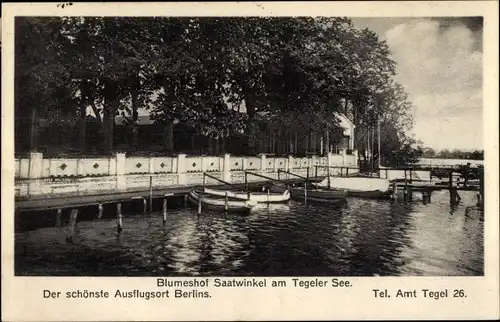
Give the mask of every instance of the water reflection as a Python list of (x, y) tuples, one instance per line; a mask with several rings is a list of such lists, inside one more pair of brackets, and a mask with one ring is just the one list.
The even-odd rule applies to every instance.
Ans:
[(304, 204), (292, 201), (288, 204), (258, 206), (249, 216), (212, 213), (205, 213), (198, 217), (192, 209), (179, 209), (168, 213), (167, 222), (163, 226), (161, 214), (128, 214), (123, 216), (124, 232), (116, 240), (116, 224), (114, 218), (78, 222), (74, 245), (66, 244), (59, 228), (48, 227), (16, 234), (16, 273), (20, 275), (108, 275), (147, 276), (240, 275), (305, 276), (334, 275), (338, 276), (435, 275), (483, 275), (483, 212), (472, 206), (475, 195), (461, 194), (462, 200), (451, 212), (448, 193), (433, 193), (431, 203), (424, 204), (418, 197), (411, 202), (376, 201), (350, 198), (346, 208), (334, 209), (315, 204)]

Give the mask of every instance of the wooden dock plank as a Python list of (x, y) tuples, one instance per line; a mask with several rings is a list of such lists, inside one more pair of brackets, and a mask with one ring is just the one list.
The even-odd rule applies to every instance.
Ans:
[[(150, 190), (147, 189), (132, 191), (108, 191), (107, 193), (87, 195), (66, 195), (46, 197), (46, 196), (35, 198), (19, 200), (15, 200), (15, 211), (35, 211), (88, 206), (103, 204), (108, 203), (113, 203), (130, 201), (134, 199), (150, 198)], [(153, 198), (162, 198), (166, 196), (183, 195), (188, 193), (194, 186), (183, 186), (181, 187), (164, 187), (153, 190), (152, 194)], [(250, 182), (247, 185), (251, 188), (255, 188), (270, 181), (269, 180)], [(245, 183), (233, 184), (232, 189), (244, 189)], [(294, 179), (284, 180), (291, 183), (303, 182), (303, 180)], [(222, 188), (226, 186), (222, 185), (208, 185), (205, 187), (216, 188)]]

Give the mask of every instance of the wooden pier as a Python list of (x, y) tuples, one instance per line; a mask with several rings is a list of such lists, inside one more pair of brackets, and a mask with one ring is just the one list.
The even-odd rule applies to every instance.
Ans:
[[(15, 212), (22, 212), (50, 210), (90, 206), (96, 206), (97, 212), (102, 214), (102, 205), (110, 203), (120, 203), (140, 199), (144, 200), (144, 209), (146, 209), (148, 202), (150, 206), (152, 200), (172, 196), (185, 196), (194, 186), (184, 186), (182, 187), (177, 187), (154, 189), (127, 191), (109, 191), (101, 194), (83, 195), (61, 195), (48, 198), (44, 197), (25, 199), (20, 199), (15, 201)], [(255, 188), (267, 183), (270, 180), (249, 182), (246, 185), (249, 188)], [(232, 184), (232, 189), (245, 189), (245, 182)], [(292, 183), (303, 183), (305, 180), (297, 179), (284, 179), (281, 181)], [(225, 187), (222, 183), (221, 185), (207, 185), (206, 187), (217, 189)]]

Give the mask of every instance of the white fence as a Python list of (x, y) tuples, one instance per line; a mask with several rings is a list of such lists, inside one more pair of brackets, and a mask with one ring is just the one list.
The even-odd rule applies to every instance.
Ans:
[[(142, 174), (160, 174), (192, 172), (211, 172), (255, 170), (271, 171), (307, 168), (312, 168), (316, 165), (327, 165), (328, 156), (314, 156), (306, 158), (282, 157), (271, 157), (264, 155), (249, 157), (234, 156), (226, 155), (222, 157), (214, 156), (189, 156), (181, 154), (176, 157), (128, 157), (123, 153), (116, 153), (113, 157), (97, 158), (56, 158), (44, 159), (42, 153), (31, 153), (31, 159), (15, 159), (15, 179), (31, 179), (65, 177), (87, 177)], [(357, 167), (356, 151), (352, 154), (330, 154), (330, 166), (346, 166)]]
[[(208, 172), (224, 181), (236, 183), (244, 181), (244, 171), (251, 171), (277, 178), (278, 170), (283, 170), (305, 176), (309, 170), (309, 176), (320, 175), (326, 175), (326, 168), (319, 167), (315, 170), (315, 166), (327, 165), (328, 159), (331, 166), (357, 167), (357, 153), (347, 154), (344, 149), (341, 154), (329, 154), (323, 157), (315, 156), (305, 158), (285, 157), (274, 157), (263, 155), (246, 157), (226, 155), (222, 156), (189, 156), (182, 154), (175, 157), (126, 157), (126, 153), (116, 153), (113, 157), (99, 158), (56, 158), (44, 159), (42, 153), (31, 153), (30, 159), (15, 159), (16, 196), (48, 195), (74, 193), (90, 194), (102, 191), (138, 189), (148, 188), (151, 180), (154, 188), (184, 186), (201, 184), (203, 179), (203, 172)], [(248, 181), (257, 181), (263, 179), (253, 176)], [(218, 183), (212, 179), (206, 179), (207, 184)], [(331, 170), (330, 174), (334, 175), (339, 171)], [(287, 174), (282, 174), (282, 178), (288, 178)]]

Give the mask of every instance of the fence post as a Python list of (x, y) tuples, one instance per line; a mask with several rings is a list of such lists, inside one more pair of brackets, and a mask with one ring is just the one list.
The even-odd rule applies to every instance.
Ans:
[(42, 177), (43, 165), (43, 153), (35, 152), (30, 152), (29, 155), (29, 161), (28, 176), (27, 174), (28, 179), (37, 179)]
[(231, 161), (230, 154), (225, 154), (224, 156), (223, 175), (223, 180), (227, 182), (231, 182)]
[(177, 167), (178, 183), (179, 185), (183, 185), (187, 184), (187, 173), (186, 175), (187, 163), (186, 154), (178, 154), (177, 159)]
[(119, 191), (120, 190), (126, 189), (126, 180), (125, 176), (126, 162), (126, 153), (124, 152), (117, 152), (115, 154), (116, 172), (115, 170), (116, 180), (116, 187)]
[(291, 171), (293, 168), (293, 163), (294, 159), (293, 156), (289, 155), (288, 158), (287, 166), (286, 169), (287, 171)]

